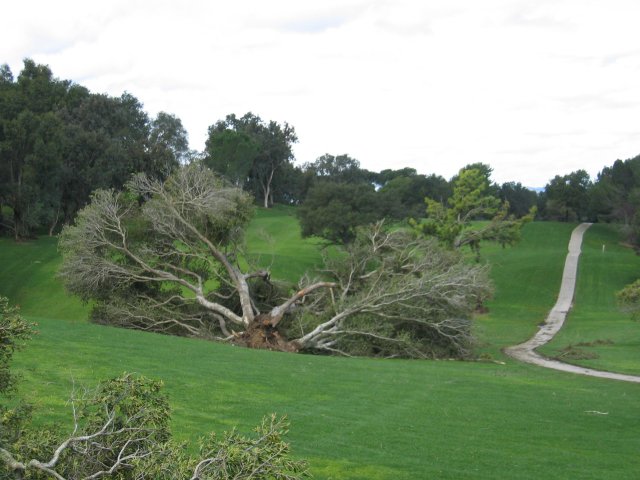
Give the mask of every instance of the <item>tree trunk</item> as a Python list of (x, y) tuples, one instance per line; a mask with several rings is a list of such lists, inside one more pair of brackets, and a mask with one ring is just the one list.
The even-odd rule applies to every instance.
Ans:
[(262, 187), (264, 196), (264, 207), (269, 209), (269, 200), (272, 194), (271, 189), (271, 185), (275, 171), (273, 167), (268, 177), (265, 181), (260, 183)]
[(21, 214), (19, 209), (15, 207), (14, 206), (13, 213), (13, 220), (14, 238), (17, 243), (21, 238), (20, 234), (21, 218)]
[(52, 237), (55, 229), (59, 221), (60, 213), (60, 207), (56, 208), (56, 212), (48, 233), (49, 237)]

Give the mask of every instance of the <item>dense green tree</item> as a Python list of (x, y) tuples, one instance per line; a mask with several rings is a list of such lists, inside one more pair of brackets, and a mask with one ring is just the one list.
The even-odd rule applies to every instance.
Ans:
[(254, 191), (258, 190), (258, 185), (264, 200), (263, 205), (265, 208), (273, 205), (274, 190), (273, 192), (274, 179), (281, 171), (284, 165), (291, 162), (293, 159), (292, 144), (297, 142), (297, 137), (294, 128), (285, 122), (282, 126), (274, 121), (269, 121), (266, 130), (261, 130), (259, 154), (255, 161), (250, 180), (250, 184), (255, 184)]
[[(98, 188), (121, 187), (135, 172), (147, 172), (152, 175), (160, 177), (166, 176), (166, 151), (150, 148), (150, 122), (139, 101), (130, 94), (124, 94), (120, 97), (90, 94), (81, 100), (76, 108), (59, 112), (65, 124), (63, 179), (61, 191), (63, 207), (63, 222), (69, 223), (80, 208), (86, 204), (92, 191)], [(153, 157), (156, 153), (160, 155), (159, 159)]]
[(210, 136), (207, 142), (207, 150), (208, 155), (205, 159), (205, 163), (213, 170), (222, 175), (238, 187), (243, 187), (248, 182), (251, 171), (258, 154), (259, 146), (248, 134), (243, 132), (229, 129), (225, 129)]
[(626, 241), (636, 245), (640, 236), (640, 219), (638, 213), (640, 209), (640, 155), (624, 161), (616, 160), (612, 166), (604, 168), (598, 175), (596, 180), (588, 190), (589, 206), (589, 216), (592, 221), (602, 221), (618, 223), (622, 228)]
[(274, 177), (273, 184), (273, 202), (288, 205), (300, 205), (304, 200), (311, 186), (316, 182), (311, 172), (305, 170), (300, 166), (288, 163), (283, 165), (278, 176)]
[[(463, 168), (453, 182), (453, 193), (446, 204), (427, 198), (425, 200), (427, 207), (427, 218), (420, 222), (412, 221), (414, 228), (424, 235), (436, 237), (449, 248), (457, 249), (467, 246), (479, 256), (481, 241), (495, 241), (504, 246), (512, 244), (519, 240), (522, 224), (532, 219), (533, 213), (519, 219), (509, 214), (509, 205), (492, 194), (493, 189), (488, 176), (490, 171), (474, 168)], [(485, 220), (482, 222), (473, 222), (476, 220)]]
[(504, 202), (509, 202), (509, 213), (519, 217), (527, 215), (537, 204), (538, 198), (538, 194), (534, 191), (525, 187), (523, 187), (521, 183), (511, 182), (506, 182), (501, 185), (499, 194), (499, 198)]
[(379, 173), (374, 173), (362, 168), (357, 160), (347, 155), (336, 156), (325, 154), (312, 163), (304, 164), (302, 179), (308, 189), (299, 212), (303, 235), (316, 235), (337, 243), (348, 243), (354, 239), (356, 227), (385, 218), (401, 220), (422, 215), (425, 197), (441, 200), (446, 200), (451, 194), (450, 184), (443, 178), (435, 175), (428, 176), (417, 174), (416, 169), (385, 170)]
[(383, 186), (388, 182), (398, 177), (413, 177), (418, 175), (416, 169), (408, 167), (396, 170), (392, 169), (384, 169), (376, 174), (376, 183)]
[(589, 174), (584, 170), (579, 170), (563, 176), (557, 175), (545, 186), (545, 197), (546, 201), (545, 212), (548, 219), (564, 221), (581, 221), (586, 220), (589, 207), (588, 196), (588, 191), (591, 185)]
[(399, 219), (422, 217), (424, 210), (424, 199), (429, 198), (436, 201), (443, 202), (451, 196), (451, 189), (449, 184), (443, 177), (432, 174), (428, 176), (418, 174), (412, 169), (404, 169), (396, 172), (403, 172), (407, 174), (390, 175), (388, 170), (381, 178), (389, 178), (378, 191), (382, 210), (385, 217)]
[(36, 181), (43, 162), (48, 168), (51, 163), (61, 163), (61, 157), (55, 158), (55, 152), (48, 149), (48, 144), (54, 144), (58, 136), (53, 133), (55, 121), (52, 113), (63, 105), (69, 82), (56, 81), (48, 67), (36, 64), (30, 60), (25, 60), (23, 69), (15, 82), (11, 82), (10, 70), (4, 69), (2, 84), (0, 88), (0, 169), (0, 204), (10, 207), (12, 211), (12, 218), (9, 227), (16, 239), (29, 235), (32, 229), (42, 223), (43, 217), (48, 216), (42, 198), (47, 189)]
[(361, 168), (359, 161), (346, 154), (336, 156), (329, 154), (324, 154), (316, 159), (315, 161), (304, 166), (305, 170), (313, 173), (317, 180), (335, 183), (352, 184), (358, 184), (363, 183), (372, 184), (375, 179), (375, 175), (367, 170)]
[(164, 172), (165, 177), (178, 166), (186, 162), (189, 149), (187, 133), (180, 119), (174, 115), (160, 111), (150, 125), (149, 148), (149, 152), (152, 162), (154, 163), (153, 170), (157, 172)]
[[(357, 227), (385, 218), (405, 218), (411, 215), (412, 200), (418, 195), (420, 204), (424, 195), (420, 195), (420, 189), (424, 190), (423, 177), (417, 177), (414, 169), (406, 169), (397, 172), (388, 170), (383, 174), (375, 173), (362, 168), (359, 161), (346, 154), (337, 156), (326, 154), (317, 158), (314, 162), (303, 165), (303, 190), (306, 189), (303, 203), (298, 212), (304, 236), (316, 235), (335, 243), (348, 243), (354, 239)], [(402, 174), (412, 175), (412, 178), (401, 177)]]
[[(298, 199), (298, 203), (305, 203), (311, 189), (322, 183), (360, 185), (364, 185), (371, 186), (375, 184), (377, 179), (377, 174), (361, 168), (359, 161), (346, 154), (336, 156), (329, 154), (324, 154), (316, 159), (314, 162), (306, 163), (299, 168), (296, 168), (295, 176), (290, 177), (294, 181), (295, 191)], [(378, 218), (381, 218), (385, 214), (380, 214)]]
[(84, 87), (54, 78), (50, 69), (26, 59), (23, 69), (15, 82), (8, 66), (1, 67), (0, 76), (0, 208), (0, 229), (11, 231), (16, 239), (29, 236), (38, 229), (46, 229), (52, 234), (60, 224), (70, 222), (79, 208), (88, 201), (90, 192), (96, 188), (121, 187), (133, 173), (142, 171), (161, 177), (183, 160), (187, 152), (186, 133), (177, 117), (161, 112), (152, 123), (137, 99), (128, 92), (119, 97), (92, 94)]
[(311, 188), (304, 202), (298, 209), (298, 213), (303, 237), (319, 236), (333, 243), (342, 244), (348, 243), (355, 238), (357, 227), (375, 222), (383, 216), (380, 210), (379, 198), (373, 185), (364, 183), (350, 184), (324, 181), (317, 184)]
[(292, 146), (297, 140), (294, 128), (285, 122), (282, 126), (274, 121), (265, 122), (259, 117), (250, 112), (239, 118), (232, 114), (210, 126), (206, 145), (204, 163), (217, 172), (226, 176), (233, 182), (249, 191), (267, 208), (273, 204), (275, 179), (293, 159)]

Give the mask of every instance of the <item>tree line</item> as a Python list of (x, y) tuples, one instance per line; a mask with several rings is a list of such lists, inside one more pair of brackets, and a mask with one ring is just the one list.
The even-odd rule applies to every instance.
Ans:
[(543, 217), (550, 220), (572, 221), (609, 222), (619, 224), (628, 241), (634, 245), (638, 245), (640, 222), (639, 210), (640, 206), (640, 155), (626, 160), (616, 160), (611, 166), (605, 167), (599, 172), (596, 178), (592, 180), (586, 171), (580, 170), (561, 176), (557, 175), (549, 182), (540, 196)]
[(78, 210), (86, 204), (92, 191), (98, 188), (120, 188), (134, 172), (141, 171), (163, 177), (188, 155), (186, 133), (178, 117), (162, 112), (152, 119), (143, 111), (141, 103), (131, 94), (125, 93), (118, 97), (90, 93), (86, 88), (68, 81), (54, 78), (49, 67), (25, 60), (23, 69), (15, 81), (8, 65), (0, 66), (0, 228), (17, 239), (31, 236), (37, 231), (53, 232), (72, 221)]
[[(321, 235), (333, 242), (343, 243), (354, 238), (354, 227), (386, 218), (397, 220), (426, 217), (425, 198), (446, 205), (452, 195), (458, 175), (448, 180), (435, 174), (424, 175), (411, 168), (389, 169), (375, 172), (362, 168), (359, 161), (346, 154), (338, 155), (324, 154), (312, 162), (295, 165), (292, 149), (297, 137), (294, 127), (285, 122), (265, 121), (251, 112), (239, 117), (231, 114), (211, 125), (204, 152), (189, 151), (187, 134), (179, 118), (164, 111), (151, 119), (139, 101), (128, 92), (116, 97), (92, 93), (81, 85), (55, 78), (49, 68), (27, 59), (16, 80), (7, 65), (0, 66), (0, 232), (9, 233), (17, 239), (40, 233), (57, 233), (62, 225), (71, 223), (76, 214), (89, 200), (91, 192), (100, 188), (121, 188), (132, 174), (142, 172), (162, 180), (180, 164), (200, 161), (251, 195), (260, 206), (269, 207), (277, 203), (303, 206), (299, 211), (304, 235)], [(478, 169), (489, 183), (488, 193), (508, 204), (508, 213), (520, 218), (537, 206), (537, 219), (567, 221), (613, 221), (622, 223), (630, 240), (637, 241), (636, 209), (640, 158), (636, 157), (604, 168), (593, 182), (585, 170), (555, 176), (539, 194), (517, 182), (498, 184), (491, 181), (491, 167), (481, 163), (467, 165), (463, 170)]]

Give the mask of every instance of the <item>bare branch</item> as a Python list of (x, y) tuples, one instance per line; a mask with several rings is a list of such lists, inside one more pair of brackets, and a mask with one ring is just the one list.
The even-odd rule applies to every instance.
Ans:
[(318, 289), (330, 289), (336, 287), (336, 283), (330, 282), (320, 282), (310, 285), (298, 291), (282, 304), (272, 309), (270, 313), (270, 324), (275, 327), (282, 319), (284, 315), (292, 305)]

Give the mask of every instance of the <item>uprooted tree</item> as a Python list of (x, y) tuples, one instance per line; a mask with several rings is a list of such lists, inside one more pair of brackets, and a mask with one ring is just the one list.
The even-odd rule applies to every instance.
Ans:
[(69, 291), (94, 302), (93, 317), (96, 321), (139, 329), (224, 340), (251, 347), (296, 351), (303, 350), (405, 357), (466, 356), (472, 343), (470, 318), (474, 310), (491, 292), (484, 266), (466, 264), (456, 253), (441, 251), (433, 242), (406, 231), (386, 230), (381, 223), (361, 231), (355, 241), (343, 250), (329, 253), (318, 281), (304, 277), (294, 289), (272, 281), (268, 271), (247, 268), (246, 256), (241, 253), (242, 233), (252, 213), (251, 200), (241, 190), (231, 187), (202, 166), (192, 165), (179, 169), (163, 182), (137, 174), (123, 192), (95, 191), (90, 204), (78, 214), (75, 225), (64, 228), (59, 244), (64, 258), (60, 273)]

